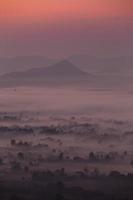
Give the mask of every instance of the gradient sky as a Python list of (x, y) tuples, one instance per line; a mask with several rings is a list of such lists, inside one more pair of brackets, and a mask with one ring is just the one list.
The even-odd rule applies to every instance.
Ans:
[(93, 51), (99, 51), (104, 48), (103, 52), (109, 51), (120, 50), (124, 53), (131, 50), (131, 44), (133, 29), (132, 31), (133, 9), (133, 0), (1, 0), (0, 3), (0, 51), (1, 56), (11, 55), (40, 54), (51, 56), (66, 56), (70, 54), (81, 53), (87, 53)]

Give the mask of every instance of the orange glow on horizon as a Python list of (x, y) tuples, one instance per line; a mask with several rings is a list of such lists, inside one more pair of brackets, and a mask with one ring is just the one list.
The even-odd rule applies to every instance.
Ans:
[(32, 23), (37, 22), (43, 22), (58, 21), (68, 19), (83, 19), (105, 17), (121, 16), (125, 16), (132, 15), (133, 11), (133, 5), (132, 0), (1, 0), (0, 3), (0, 22), (3, 23), (22, 22), (24, 23), (28, 22)]

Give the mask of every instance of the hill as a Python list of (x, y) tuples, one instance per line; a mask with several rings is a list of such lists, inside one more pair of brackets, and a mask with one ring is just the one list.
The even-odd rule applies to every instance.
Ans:
[(83, 82), (87, 80), (89, 75), (88, 73), (84, 72), (70, 62), (66, 60), (62, 60), (64, 61), (59, 62), (48, 67), (35, 68), (21, 72), (13, 72), (2, 75), (0, 79), (0, 84), (4, 86), (15, 86), (15, 87), (20, 85), (21, 86), (32, 86), (41, 85), (60, 84), (64, 84), (79, 83)]
[(22, 71), (30, 69), (34, 67), (48, 66), (49, 65), (53, 64), (55, 61), (55, 59), (48, 58), (41, 56), (36, 55), (30, 56), (26, 55), (28, 56), (24, 56), (8, 57), (0, 57), (0, 74), (9, 73), (14, 71), (14, 72), (18, 71)]
[(90, 73), (100, 74), (117, 75), (122, 75), (127, 74), (131, 75), (132, 72), (133, 74), (133, 57), (131, 56), (99, 56), (93, 55), (93, 56), (85, 54), (80, 54), (82, 55), (74, 55), (69, 58), (69, 59), (73, 64), (77, 64), (80, 66), (82, 66), (82, 69)]

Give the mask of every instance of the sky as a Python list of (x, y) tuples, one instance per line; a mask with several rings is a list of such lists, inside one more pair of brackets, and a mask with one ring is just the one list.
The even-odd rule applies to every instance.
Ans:
[(111, 53), (115, 52), (123, 54), (127, 53), (131, 53), (132, 47), (132, 38), (133, 30), (132, 26), (133, 16), (133, 0), (0, 0), (0, 7), (0, 56), (6, 56), (32, 54), (38, 54), (45, 55), (49, 57), (54, 57), (67, 56), (72, 54), (87, 53)]

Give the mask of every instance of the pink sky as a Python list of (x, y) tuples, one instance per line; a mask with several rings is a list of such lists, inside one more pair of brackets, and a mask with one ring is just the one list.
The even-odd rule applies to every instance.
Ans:
[(0, 41), (1, 45), (0, 50), (0, 55), (23, 54), (42, 54), (55, 55), (55, 56), (72, 54), (80, 52), (85, 52), (89, 51), (88, 46), (95, 49), (99, 49), (101, 44), (104, 43), (104, 48), (112, 48), (113, 42), (116, 46), (118, 41), (120, 48), (126, 48), (130, 40), (130, 36), (132, 35), (132, 27), (131, 29), (133, 10), (133, 0), (0, 0), (0, 26), (1, 30), (0, 35)]
[(102, 17), (123, 16), (127, 16), (132, 15), (133, 11), (133, 5), (132, 0), (1, 0), (0, 3), (0, 22), (3, 23), (15, 23), (13, 22), (20, 23), (26, 23), (27, 21), (32, 23), (36, 22), (40, 22), (41, 23), (55, 21), (55, 22), (66, 19), (74, 19), (97, 18)]

